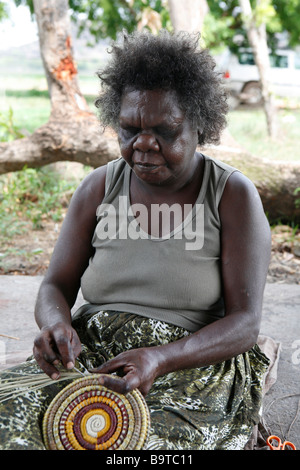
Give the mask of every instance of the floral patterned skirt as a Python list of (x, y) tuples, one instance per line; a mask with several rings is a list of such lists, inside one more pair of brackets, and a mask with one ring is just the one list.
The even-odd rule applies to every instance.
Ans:
[[(173, 372), (157, 378), (146, 398), (151, 418), (151, 428), (148, 446), (148, 450), (240, 450), (244, 448), (251, 434), (253, 427), (259, 422), (264, 376), (267, 370), (269, 361), (256, 344), (251, 350), (234, 358), (215, 365)], [(78, 359), (77, 366), (83, 370), (97, 367), (105, 361), (128, 349), (159, 345), (175, 341), (190, 334), (185, 329), (162, 322), (132, 314), (112, 311), (102, 311), (95, 313), (83, 313), (74, 316), (73, 325), (78, 333), (82, 343), (82, 352)], [(37, 391), (29, 391), (18, 397), (0, 404), (0, 450), (11, 449), (39, 450), (45, 449), (42, 437), (42, 421), (44, 414), (52, 399), (67, 383), (54, 383)], [(33, 374), (41, 372), (33, 358), (17, 367), (0, 372), (0, 380), (4, 381), (17, 372), (21, 374)]]

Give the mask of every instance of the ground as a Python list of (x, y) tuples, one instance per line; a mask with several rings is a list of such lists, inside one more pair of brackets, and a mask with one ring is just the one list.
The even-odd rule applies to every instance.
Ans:
[[(43, 220), (43, 229), (37, 230), (29, 230), (1, 244), (0, 274), (17, 275), (44, 275), (48, 267), (52, 252), (59, 233), (62, 221), (58, 223), (48, 220)], [(272, 253), (267, 282), (277, 282), (293, 284), (300, 284), (300, 230), (294, 230), (290, 227), (283, 225), (278, 225), (272, 229)]]
[(291, 227), (283, 225), (278, 225), (272, 229), (272, 253), (268, 276), (268, 282), (281, 282), (300, 285), (300, 230), (293, 230)]

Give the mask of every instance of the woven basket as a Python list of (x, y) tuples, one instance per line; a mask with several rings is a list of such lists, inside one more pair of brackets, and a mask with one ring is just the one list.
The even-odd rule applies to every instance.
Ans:
[(149, 434), (150, 418), (148, 407), (141, 393), (136, 389), (124, 395), (111, 391), (99, 383), (100, 374), (94, 374), (76, 380), (64, 388), (51, 402), (44, 416), (43, 423), (43, 437), (46, 448), (50, 450), (139, 450), (145, 448)]

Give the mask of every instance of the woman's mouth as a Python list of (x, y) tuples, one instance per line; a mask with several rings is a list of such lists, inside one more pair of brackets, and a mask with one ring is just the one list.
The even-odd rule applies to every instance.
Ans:
[(160, 156), (155, 154), (156, 155), (152, 155), (148, 154), (143, 154), (141, 155), (135, 154), (132, 159), (132, 168), (139, 178), (148, 180), (153, 178), (157, 179), (162, 171), (164, 174), (164, 168), (166, 167), (166, 163), (164, 159)]
[(150, 163), (146, 163), (138, 162), (134, 164), (137, 167), (141, 170), (146, 171), (152, 171), (158, 168), (161, 165), (157, 165)]

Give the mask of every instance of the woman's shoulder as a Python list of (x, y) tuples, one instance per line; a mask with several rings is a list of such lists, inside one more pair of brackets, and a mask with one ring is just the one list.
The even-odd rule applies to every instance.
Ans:
[(232, 173), (228, 179), (220, 202), (219, 210), (222, 222), (228, 221), (232, 224), (236, 223), (240, 224), (242, 219), (243, 219), (247, 216), (249, 220), (257, 223), (258, 220), (263, 221), (263, 224), (266, 218), (262, 202), (258, 191), (254, 183), (245, 175), (241, 172), (237, 171)]
[(91, 171), (82, 181), (79, 185), (76, 191), (76, 198), (82, 201), (87, 200), (93, 205), (96, 205), (96, 208), (102, 202), (111, 185), (115, 184), (115, 181), (124, 170), (125, 161), (121, 158), (111, 161), (106, 164)]
[(222, 221), (232, 217), (238, 222), (240, 215), (244, 212), (251, 214), (257, 214), (264, 215), (262, 203), (257, 189), (254, 183), (242, 172), (238, 168), (220, 160), (212, 158), (208, 156), (204, 156), (206, 161), (210, 166), (209, 177), (214, 189), (219, 213)]
[(230, 198), (235, 198), (238, 196), (242, 198), (242, 199), (246, 198), (252, 200), (250, 199), (256, 198), (260, 199), (258, 191), (255, 185), (245, 174), (237, 170), (232, 172), (228, 178), (227, 183), (224, 190), (224, 195)]
[(97, 168), (93, 170), (82, 180), (77, 189), (83, 196), (85, 193), (92, 193), (96, 194), (100, 193), (105, 189), (105, 185), (107, 169), (107, 164)]
[(104, 165), (93, 170), (81, 181), (72, 197), (71, 203), (71, 207), (75, 208), (78, 207), (84, 210), (84, 209), (88, 207), (95, 211), (97, 207), (103, 199), (105, 194), (105, 186), (107, 169), (107, 165)]
[(205, 162), (204, 183), (209, 189), (208, 195), (215, 204), (217, 208), (218, 208), (224, 192), (229, 180), (235, 173), (239, 173), (239, 170), (231, 165), (222, 161), (203, 154), (202, 154)]
[(256, 192), (255, 186), (251, 180), (238, 168), (228, 163), (211, 157), (206, 155), (203, 155), (207, 164), (210, 165), (210, 178), (213, 179), (214, 178), (218, 180), (217, 183), (219, 183), (219, 180), (224, 180), (224, 192), (225, 188), (234, 192), (245, 191), (247, 194), (250, 190), (250, 193)]
[(220, 160), (212, 157), (205, 154), (202, 154), (206, 163), (211, 166), (211, 170), (216, 171), (214, 172), (225, 173), (223, 172), (230, 174), (234, 172), (239, 171), (238, 169), (230, 164)]

